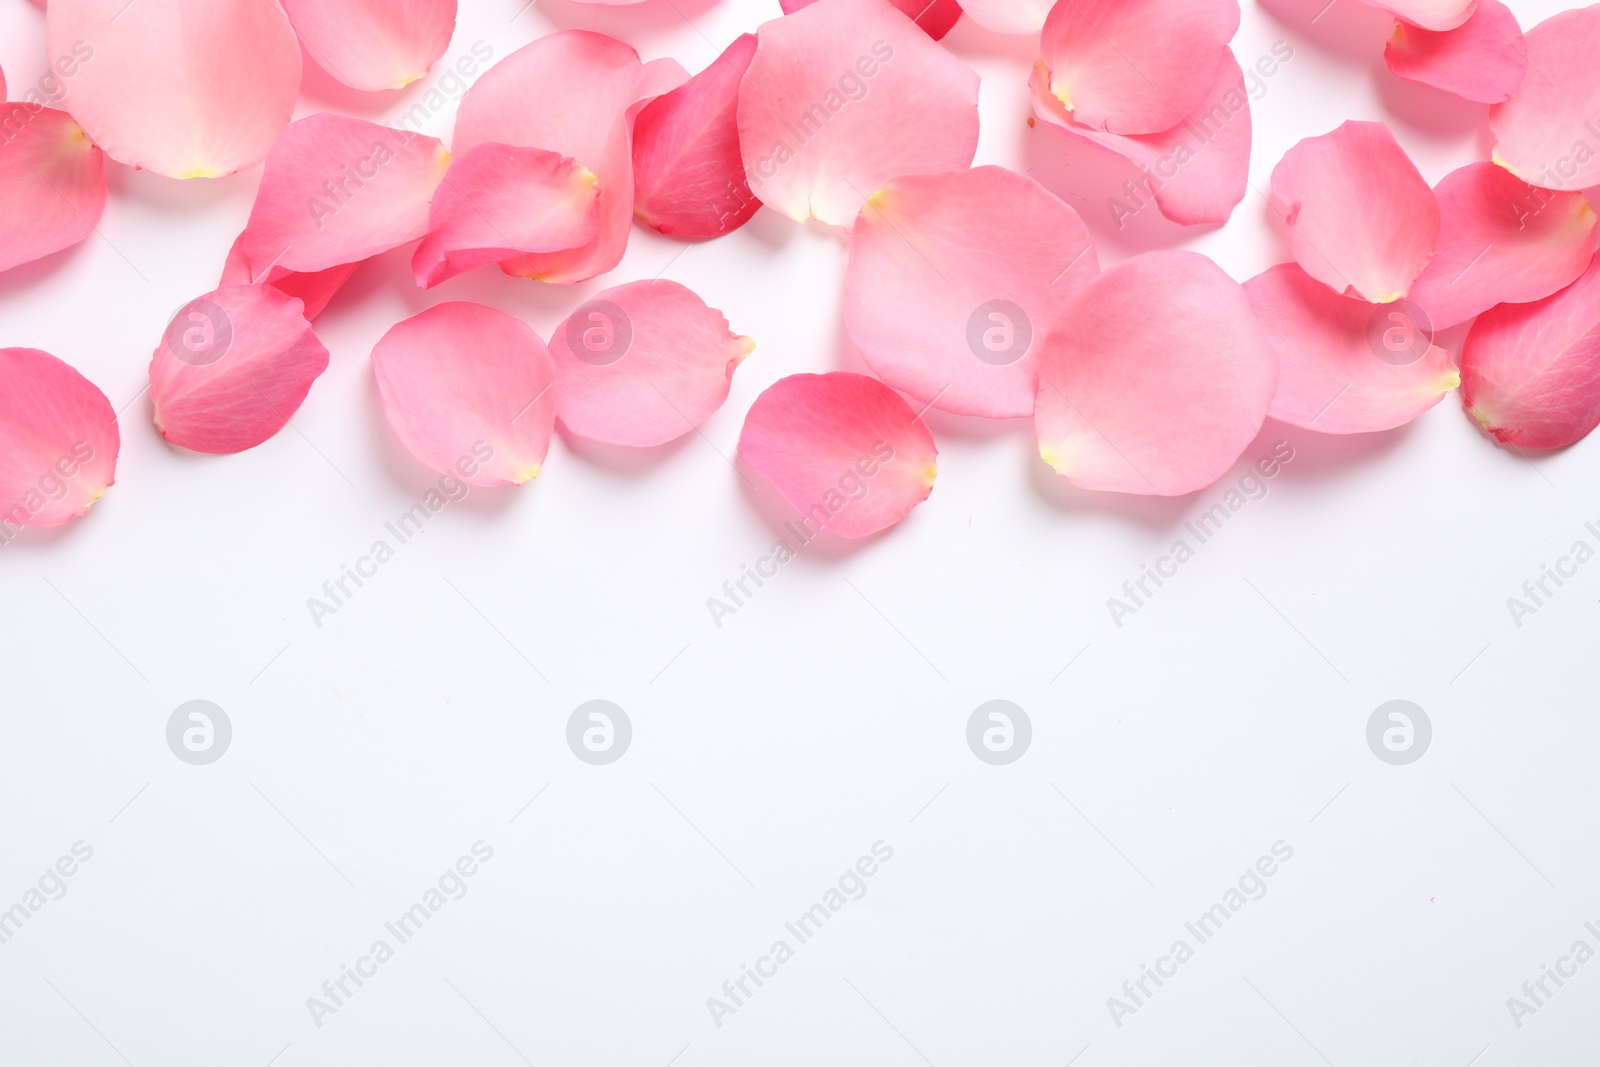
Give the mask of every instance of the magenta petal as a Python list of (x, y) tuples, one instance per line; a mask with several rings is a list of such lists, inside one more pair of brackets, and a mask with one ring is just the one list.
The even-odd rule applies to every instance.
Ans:
[(304, 319), (302, 302), (267, 284), (223, 288), (190, 302), (174, 316), (151, 360), (150, 377), (155, 426), (169, 442), (199, 452), (223, 454), (240, 452), (263, 443), (282, 429), (302, 404), (314, 380), (327, 368), (328, 354)]
[[(897, 8), (910, 17), (934, 40), (941, 40), (954, 25), (962, 13), (962, 7), (958, 0), (890, 0)], [(791, 14), (808, 6), (816, 0), (780, 0), (780, 6), (785, 14)], [(1043, 21), (1043, 14), (1041, 10), (1038, 22), (1031, 32), (1036, 32)]]
[(1392, 72), (1401, 78), (1427, 84), (1470, 100), (1487, 103), (1503, 102), (1516, 94), (1528, 69), (1525, 40), (1514, 14), (1499, 0), (1480, 0), (1478, 8), (1464, 24), (1450, 31), (1430, 31), (1399, 21), (1385, 51), (1385, 59)]
[(1574, 190), (1600, 185), (1600, 31), (1600, 4), (1559, 13), (1525, 32), (1525, 42), (1530, 69), (1515, 97), (1490, 109), (1490, 127), (1497, 141), (1494, 158), (1525, 181), (1544, 188)]
[(0, 545), (11, 539), (11, 526), (55, 526), (86, 513), (113, 483), (120, 444), (119, 428), (111, 405), (101, 391), (64, 362), (44, 352), (25, 348), (0, 349)]
[(289, 296), (300, 299), (304, 305), (304, 316), (308, 321), (314, 321), (361, 264), (350, 263), (313, 273), (296, 273), (277, 266), (270, 268), (263, 277), (251, 270), (242, 250), (244, 237), (242, 233), (232, 247), (226, 260), (219, 288), (256, 284), (268, 284)]
[(20, 103), (0, 104), (0, 272), (79, 243), (93, 232), (102, 215), (107, 195), (103, 153), (88, 141), (79, 125), (67, 113)]
[(447, 48), (456, 24), (457, 0), (282, 0), (291, 22), (306, 47), (307, 53), (333, 77), (355, 88), (368, 91), (399, 89), (424, 77)]
[(821, 529), (846, 538), (864, 538), (895, 524), (930, 495), (935, 478), (937, 449), (930, 431), (902, 397), (874, 378), (845, 371), (822, 374), (796, 374), (780, 380), (761, 394), (748, 412), (738, 447), (743, 461), (766, 479), (799, 515), (794, 526), (807, 539)]

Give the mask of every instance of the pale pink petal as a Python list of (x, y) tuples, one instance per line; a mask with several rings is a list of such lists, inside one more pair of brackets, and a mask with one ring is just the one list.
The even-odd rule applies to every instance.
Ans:
[(1173, 496), (1193, 492), (1213, 483), (1227, 471), (1259, 431), (1271, 404), (1277, 378), (1277, 359), (1241, 287), (1206, 257), (1182, 250), (1141, 254), (1106, 271), (1076, 298), (1059, 324), (1045, 339), (1035, 420), (1041, 456), (1059, 473), (1081, 488), (1147, 495)]
[(24, 348), (0, 349), (0, 545), (10, 540), (16, 526), (55, 526), (86, 513), (112, 484), (121, 440), (113, 408), (102, 392), (66, 363), (42, 351)]
[(1435, 189), (1443, 220), (1437, 253), (1410, 291), (1409, 299), (1424, 308), (1435, 330), (1448, 329), (1500, 303), (1523, 303), (1541, 299), (1569, 285), (1587, 269), (1596, 246), (1597, 215), (1582, 193), (1554, 191), (1530, 186), (1494, 163), (1475, 163), (1448, 174)]
[(240, 452), (263, 443), (281, 430), (302, 404), (314, 380), (327, 368), (328, 354), (304, 319), (302, 302), (267, 284), (223, 288), (190, 302), (174, 316), (151, 360), (150, 377), (155, 426), (169, 442), (195, 451), (220, 454)]
[(281, 0), (310, 57), (337, 80), (366, 92), (401, 88), (424, 77), (447, 48), (456, 24), (457, 0)]
[(20, 103), (0, 104), (0, 272), (79, 243), (93, 232), (103, 213), (107, 192), (102, 151), (88, 141), (81, 127), (67, 113)]
[(801, 11), (761, 25), (758, 49), (740, 88), (738, 118), (742, 154), (752, 191), (767, 205), (800, 222), (812, 217), (841, 227), (851, 225), (866, 198), (894, 176), (962, 169), (971, 164), (978, 138), (978, 75), (931, 39), (887, 0), (819, 0)]
[(536, 263), (549, 263), (548, 254), (587, 247), (600, 235), (602, 190), (598, 187), (596, 175), (576, 160), (537, 148), (521, 148), (490, 142), (474, 147), (452, 165), (432, 204), (428, 234), (413, 256), (413, 267), (418, 285), (426, 289), (467, 271), (496, 263), (520, 261), (533, 270)]
[(64, 0), (53, 0), (47, 8), (47, 45), (50, 55), (82, 57), (76, 73), (67, 83), (66, 107), (107, 155), (120, 162), (173, 178), (218, 177), (261, 163), (292, 117), (301, 77), (301, 51), (293, 30), (278, 4), (261, 0)]
[(7, 99), (6, 94), (7, 88), (6, 81), (3, 69), (0, 69), (0, 103)]
[(1440, 231), (1440, 210), (1434, 194), (1385, 124), (1349, 120), (1330, 133), (1304, 139), (1290, 149), (1272, 172), (1272, 204), (1285, 220), (1291, 252), (1308, 274), (1339, 292), (1379, 304), (1405, 297), (1434, 254)]
[(1462, 26), (1471, 16), (1481, 0), (1365, 0), (1369, 5), (1389, 12), (1399, 19), (1416, 26), (1435, 31), (1446, 31)]
[[(934, 40), (942, 40), (962, 14), (962, 5), (956, 0), (890, 0), (897, 8), (910, 17)], [(816, 0), (780, 0), (780, 6), (785, 14), (791, 14), (811, 4)], [(1043, 24), (1044, 10), (1038, 13), (1038, 23), (1030, 32), (1037, 32), (1038, 26)]]
[(304, 305), (304, 318), (313, 322), (323, 311), (331, 300), (355, 272), (361, 263), (350, 263), (313, 273), (296, 273), (274, 265), (263, 276), (251, 269), (242, 252), (243, 237), (242, 233), (232, 247), (226, 260), (219, 288), (261, 283), (270, 285), (289, 296), (300, 299)]
[(1193, 113), (1213, 87), (1224, 49), (1240, 26), (1239, 0), (1061, 0), (1051, 11), (1041, 35), (1041, 55), (1049, 71), (1049, 90), (1080, 125), (1120, 134), (1154, 134), (1171, 129)]
[(1139, 168), (1140, 174), (1107, 208), (1121, 226), (1126, 218), (1138, 213), (1152, 199), (1161, 215), (1184, 226), (1225, 222), (1246, 193), (1252, 132), (1251, 112), (1242, 70), (1229, 49), (1223, 47), (1213, 87), (1194, 112), (1175, 127), (1160, 134), (1128, 136), (1104, 132), (1077, 123), (1048, 90), (1048, 72), (1040, 60), (1030, 78), (1035, 115), (1064, 133), (1123, 157)]
[(1517, 92), (1528, 70), (1525, 40), (1514, 14), (1499, 0), (1480, 0), (1477, 10), (1463, 25), (1449, 31), (1432, 31), (1398, 21), (1384, 53), (1389, 69), (1400, 78), (1427, 84), (1470, 100), (1492, 104), (1506, 100)]
[(463, 98), (457, 118), (454, 146), (460, 154), (487, 142), (547, 150), (576, 160), (598, 177), (600, 222), (598, 236), (580, 248), (508, 258), (501, 266), (508, 274), (566, 284), (594, 277), (616, 267), (625, 249), (633, 213), (632, 131), (637, 114), (649, 101), (686, 83), (688, 75), (676, 61), (665, 59), (642, 64), (633, 48), (603, 34), (577, 30), (552, 33), (515, 52), (485, 73)]
[(738, 446), (743, 461), (768, 481), (799, 516), (784, 528), (800, 543), (789, 543), (795, 550), (822, 530), (847, 538), (867, 537), (899, 522), (931, 493), (937, 470), (937, 447), (927, 427), (901, 396), (873, 377), (847, 372), (799, 374), (781, 379), (761, 394), (748, 412)]
[(677, 439), (702, 423), (727, 399), (734, 370), (755, 346), (751, 339), (732, 333), (722, 312), (708, 307), (696, 294), (674, 281), (658, 280), (631, 283), (603, 291), (588, 301), (557, 328), (549, 345), (558, 378), (558, 414), (562, 423), (577, 436), (617, 445), (649, 448)]
[(874, 372), (919, 403), (954, 412), (998, 419), (1031, 416), (1037, 392), (1039, 349), (1072, 298), (1100, 272), (1089, 232), (1074, 210), (1032, 179), (995, 166), (964, 171), (895, 179), (871, 197), (854, 226), (845, 281), (844, 320), (852, 340)]
[(1574, 190), (1600, 185), (1600, 31), (1600, 4), (1559, 13), (1525, 32), (1525, 41), (1530, 70), (1515, 97), (1490, 109), (1490, 127), (1497, 141), (1493, 158), (1525, 181), (1544, 188)]
[(1600, 423), (1600, 261), (1599, 257), (1573, 285), (1538, 302), (1496, 307), (1478, 317), (1466, 339), (1461, 366), (1463, 400), (1467, 410), (1484, 430), (1503, 443), (1535, 449), (1560, 449), (1583, 439)]
[(737, 229), (752, 217), (759, 205), (746, 180), (740, 148), (737, 120), (739, 85), (756, 51), (757, 37), (747, 33), (736, 40), (719, 58), (685, 85), (653, 101), (640, 112), (635, 131), (634, 166), (637, 217), (664, 234), (688, 238), (713, 237)]
[(555, 371), (548, 348), (527, 324), (499, 311), (473, 303), (441, 304), (393, 327), (374, 348), (372, 362), (387, 421), (398, 439), (419, 462), (433, 470), (453, 475), (472, 486), (519, 485), (537, 477), (548, 452), (556, 412)]
[(1408, 301), (1376, 305), (1343, 297), (1310, 277), (1295, 263), (1279, 265), (1243, 284), (1258, 321), (1278, 355), (1279, 378), (1269, 415), (1279, 421), (1322, 432), (1342, 434), (1387, 430), (1417, 418), (1461, 382), (1448, 350), (1432, 344), (1432, 332)]
[(995, 32), (1020, 35), (1040, 34), (1055, 0), (961, 0), (960, 7), (972, 20), (985, 28)]

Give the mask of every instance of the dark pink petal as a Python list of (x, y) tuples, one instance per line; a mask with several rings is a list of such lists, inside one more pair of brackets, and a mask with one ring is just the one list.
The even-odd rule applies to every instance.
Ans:
[(1600, 62), (1600, 4), (1558, 13), (1525, 33), (1526, 53), (1531, 69), (1514, 98), (1490, 108), (1490, 125), (1497, 142), (1493, 158), (1528, 183), (1550, 189), (1577, 190), (1600, 184)]
[(79, 243), (93, 232), (103, 213), (107, 194), (103, 153), (89, 142), (80, 126), (66, 113), (21, 103), (0, 104), (0, 272)]
[(748, 412), (738, 446), (743, 461), (768, 480), (799, 516), (789, 527), (803, 543), (821, 529), (846, 538), (864, 538), (895, 524), (930, 495), (935, 478), (937, 449), (930, 431), (902, 397), (874, 378), (845, 371), (822, 374), (796, 374), (780, 380), (761, 394)]
[(63, 361), (36, 349), (14, 348), (0, 350), (0, 545), (11, 539), (13, 526), (55, 526), (85, 514), (112, 484), (121, 441), (113, 408), (102, 392)]
[(114, 160), (173, 178), (218, 177), (261, 163), (290, 120), (301, 80), (301, 52), (293, 30), (278, 4), (251, 0), (54, 0), (47, 8), (47, 47), (50, 55), (77, 58), (77, 70), (68, 83), (67, 106), (95, 142)]
[(1031, 416), (1037, 392), (1039, 349), (1073, 296), (1099, 274), (1098, 259), (1086, 227), (1074, 210), (1032, 179), (995, 166), (895, 179), (869, 199), (852, 233), (843, 315), (851, 338), (875, 373), (923, 405), (994, 419)]
[(333, 77), (355, 88), (368, 91), (399, 89), (424, 77), (447, 48), (456, 24), (457, 0), (282, 0), (292, 24), (306, 47), (307, 53)]
[(1536, 303), (1498, 306), (1478, 317), (1466, 339), (1461, 366), (1463, 399), (1467, 410), (1484, 430), (1503, 443), (1535, 449), (1560, 449), (1583, 439), (1600, 423), (1600, 261), (1599, 257), (1573, 285)]
[(1409, 298), (1425, 310), (1435, 330), (1448, 329), (1500, 303), (1523, 303), (1541, 299), (1569, 285), (1587, 269), (1596, 245), (1597, 216), (1582, 193), (1553, 191), (1530, 186), (1494, 163), (1475, 163), (1448, 174), (1435, 189), (1443, 220), (1437, 253), (1412, 288)]
[(549, 254), (590, 247), (600, 234), (603, 195), (594, 173), (574, 159), (541, 149), (513, 147), (492, 142), (477, 145), (454, 163), (433, 200), (428, 234), (413, 256), (413, 267), (418, 285), (427, 289), (462, 273), (495, 263), (521, 261), (530, 271), (551, 262)]
[(1524, 38), (1514, 14), (1499, 0), (1480, 0), (1477, 10), (1466, 22), (1454, 30), (1434, 31), (1398, 22), (1384, 54), (1390, 70), (1401, 78), (1427, 84), (1470, 100), (1492, 104), (1506, 100), (1517, 92), (1529, 67)]
[(272, 266), (263, 276), (251, 270), (242, 250), (243, 233), (231, 247), (218, 288), (255, 284), (268, 284), (289, 296), (300, 299), (304, 305), (304, 315), (307, 321), (314, 321), (361, 264), (352, 263), (330, 268), (324, 271), (305, 274), (288, 271), (278, 266)]
[[(962, 13), (962, 5), (955, 0), (891, 0), (897, 8), (910, 17), (934, 40), (941, 40), (954, 25)], [(780, 6), (785, 14), (791, 14), (811, 4), (816, 0), (780, 0)], [(1040, 11), (1037, 23), (1030, 32), (1037, 32), (1038, 26), (1043, 24), (1044, 11)]]
[(801, 11), (761, 25), (756, 54), (740, 88), (738, 118), (742, 154), (751, 188), (765, 204), (800, 222), (813, 217), (834, 225), (851, 226), (866, 197), (896, 175), (960, 170), (971, 164), (978, 138), (978, 74), (933, 41), (887, 0), (818, 0)]
[(972, 20), (985, 28), (995, 32), (1022, 35), (1038, 34), (1042, 31), (1049, 13), (1054, 4), (1052, 0), (961, 0), (961, 8)]
[(441, 304), (393, 327), (373, 350), (372, 361), (387, 421), (398, 439), (417, 460), (432, 470), (457, 476), (470, 485), (484, 487), (527, 482), (539, 475), (552, 436), (556, 406), (554, 367), (547, 347), (526, 323), (496, 310), (473, 303)]
[(1153, 134), (1172, 129), (1193, 113), (1214, 85), (1224, 49), (1239, 27), (1240, 11), (1237, 0), (1062, 0), (1051, 11), (1041, 34), (1042, 58), (1049, 71), (1049, 90), (1079, 125), (1120, 134)]
[(1414, 420), (1460, 384), (1460, 377), (1448, 351), (1433, 344), (1431, 334), (1405, 303), (1375, 305), (1341, 296), (1307, 275), (1296, 263), (1279, 265), (1243, 284), (1256, 316), (1279, 357), (1279, 379), (1269, 416), (1285, 423), (1327, 433), (1354, 433), (1386, 430)]
[(314, 380), (327, 368), (328, 354), (304, 319), (302, 302), (267, 284), (223, 288), (191, 302), (174, 316), (151, 360), (150, 376), (155, 426), (169, 442), (199, 452), (222, 454), (241, 452), (264, 442), (280, 431), (302, 404)]
[(577, 30), (552, 33), (515, 52), (485, 73), (463, 98), (457, 118), (454, 147), (459, 154), (489, 142), (549, 151), (576, 160), (598, 177), (600, 222), (598, 236), (579, 248), (543, 254), (508, 257), (501, 267), (509, 274), (566, 284), (594, 277), (616, 267), (626, 247), (634, 204), (632, 153), (633, 124), (639, 112), (649, 101), (685, 83), (689, 76), (675, 61), (663, 59), (642, 64), (633, 48), (602, 34)]
[(702, 423), (727, 399), (734, 370), (755, 346), (751, 339), (732, 333), (722, 312), (710, 308), (690, 290), (674, 281), (640, 281), (603, 291), (582, 306), (555, 330), (550, 346), (558, 381), (558, 414), (562, 423), (577, 436), (617, 445), (649, 448), (677, 439)]
[(719, 58), (685, 85), (653, 101), (639, 114), (634, 143), (635, 212), (642, 221), (668, 235), (691, 238), (713, 237), (740, 228), (760, 207), (746, 180), (739, 142), (737, 112), (739, 85), (755, 53), (758, 38), (747, 33), (736, 40)]
[(1385, 124), (1349, 120), (1330, 133), (1304, 139), (1290, 149), (1272, 172), (1272, 203), (1285, 220), (1290, 250), (1308, 274), (1339, 292), (1379, 304), (1405, 297), (1434, 254), (1440, 231), (1440, 210), (1435, 196)]
[(1206, 257), (1181, 250), (1141, 254), (1106, 271), (1076, 298), (1059, 324), (1045, 339), (1035, 420), (1041, 456), (1059, 473), (1082, 488), (1147, 495), (1181, 495), (1205, 488), (1224, 474), (1258, 433), (1273, 400), (1278, 360), (1241, 287)]
[(1365, 0), (1369, 5), (1389, 12), (1399, 19), (1416, 26), (1435, 31), (1446, 31), (1459, 27), (1471, 17), (1480, 0)]
[(1031, 79), (1035, 115), (1068, 135), (1124, 157), (1141, 170), (1142, 177), (1135, 181), (1126, 196), (1112, 201), (1110, 209), (1119, 222), (1138, 211), (1152, 198), (1162, 216), (1183, 225), (1225, 222), (1246, 192), (1253, 123), (1242, 71), (1229, 49), (1224, 47), (1213, 86), (1194, 113), (1175, 127), (1160, 134), (1128, 136), (1096, 130), (1077, 123), (1048, 90), (1048, 72), (1042, 61), (1036, 64)]

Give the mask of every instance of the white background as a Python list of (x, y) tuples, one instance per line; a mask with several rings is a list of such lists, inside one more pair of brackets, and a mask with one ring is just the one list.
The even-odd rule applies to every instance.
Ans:
[[(766, 212), (726, 240), (683, 246), (637, 228), (624, 263), (606, 279), (560, 289), (481, 272), (420, 293), (405, 248), (365, 265), (316, 325), (334, 358), (289, 429), (247, 454), (209, 458), (168, 447), (150, 427), (145, 368), (172, 311), (214, 286), (260, 173), (184, 184), (110, 165), (111, 199), (98, 237), (0, 277), (0, 345), (42, 347), (78, 367), (124, 411), (117, 485), (86, 520), (0, 548), (6, 618), (0, 788), (0, 908), (8, 907), (80, 839), (94, 856), (0, 952), (0, 1064), (153, 1067), (370, 1064), (1011, 1065), (1593, 1064), (1600, 1038), (1600, 961), (1587, 966), (1519, 1029), (1505, 1002), (1600, 920), (1595, 659), (1598, 562), (1517, 628), (1505, 602), (1600, 519), (1596, 442), (1529, 458), (1483, 440), (1452, 397), (1405, 430), (1341, 439), (1270, 424), (1222, 487), (1172, 502), (1073, 491), (1038, 459), (1029, 425), (929, 415), (942, 455), (934, 495), (886, 536), (812, 546), (718, 630), (704, 602), (769, 548), (785, 512), (730, 464), (744, 413), (762, 389), (788, 373), (862, 367), (839, 326), (843, 237)], [(662, 273), (693, 288), (759, 344), (704, 433), (640, 454), (559, 438), (538, 482), (453, 504), (319, 630), (305, 603), (434, 483), (387, 432), (369, 367), (370, 348), (394, 322), (447, 299), (475, 299), (525, 317), (542, 335), (600, 288)], [(1254, 188), (1292, 143), (1354, 117), (1388, 121), (1430, 182), (1489, 153), (1485, 108), (1389, 77), (1380, 57), (1390, 20), (1354, 0), (1248, 3), (1233, 49), (1246, 67), (1284, 39), (1296, 50), (1255, 104)], [(1153, 247), (1197, 248), (1242, 280), (1290, 256), (1254, 191), (1224, 227), (1181, 230), (1147, 211), (1118, 233), (1104, 204), (1130, 170), (1025, 122), (1033, 40), (992, 35), (963, 20), (945, 43), (983, 75), (980, 161), (1029, 171), (1085, 215), (1106, 265)], [(774, 0), (665, 0), (607, 11), (555, 0), (466, 0), (450, 59), (486, 41), (500, 58), (553, 28), (596, 27), (697, 71), (739, 33), (778, 13)], [(1138, 614), (1115, 627), (1105, 602), (1280, 439), (1296, 458)], [(316, 1027), (306, 1003), (480, 839), (495, 856), (345, 1007)], [(895, 853), (853, 901), (719, 1029), (705, 1005), (880, 839)], [(1115, 1027), (1106, 1004), (1280, 839), (1294, 859), (1135, 1015)], [(633, 719), (633, 748), (613, 766), (586, 766), (565, 745), (567, 716), (594, 697), (617, 701)], [(1033, 719), (1032, 749), (1008, 768), (980, 763), (964, 740), (972, 709), (995, 697), (1017, 701)], [(168, 715), (197, 697), (227, 709), (235, 738), (220, 763), (193, 768), (166, 747)], [(1389, 767), (1367, 750), (1367, 717), (1397, 697), (1426, 709), (1435, 739), (1420, 763)], [(0, 58), (16, 97), (44, 71), (43, 15), (21, 0), (0, 5)], [(395, 117), (435, 82), (376, 99), (342, 88), (309, 63), (300, 111)], [(1558, 10), (1556, 0), (1515, 0), (1524, 27)], [(428, 131), (448, 139), (452, 107)]]

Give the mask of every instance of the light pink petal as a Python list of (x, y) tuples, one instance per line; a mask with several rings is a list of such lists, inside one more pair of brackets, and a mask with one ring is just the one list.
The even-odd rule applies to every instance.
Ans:
[(590, 246), (600, 234), (603, 191), (598, 187), (596, 175), (578, 161), (542, 149), (514, 147), (493, 142), (477, 145), (454, 163), (433, 200), (428, 234), (413, 256), (413, 267), (419, 287), (429, 288), (462, 273), (495, 263), (519, 261), (532, 270), (551, 261), (548, 254)]
[(748, 412), (738, 446), (743, 461), (769, 481), (799, 516), (785, 527), (802, 545), (821, 529), (846, 538), (865, 538), (898, 522), (930, 495), (936, 475), (937, 447), (927, 427), (899, 394), (872, 377), (848, 372), (798, 374), (781, 379), (761, 394)]
[(1181, 495), (1205, 488), (1223, 475), (1257, 434), (1271, 405), (1277, 377), (1277, 359), (1241, 287), (1207, 258), (1189, 251), (1158, 251), (1137, 256), (1103, 273), (1076, 298), (1066, 315), (1045, 339), (1035, 420), (1041, 456), (1059, 473), (1082, 488), (1148, 495)]
[(1535, 449), (1560, 449), (1583, 439), (1600, 423), (1600, 261), (1599, 257), (1573, 285), (1536, 303), (1498, 306), (1478, 317), (1466, 339), (1461, 366), (1463, 400), (1467, 410), (1484, 430), (1503, 443)]
[(47, 8), (47, 46), (51, 56), (74, 56), (80, 60), (63, 103), (105, 153), (120, 162), (173, 178), (217, 177), (260, 164), (290, 121), (301, 79), (301, 49), (291, 26), (278, 4), (259, 0), (63, 0), (54, 0)]
[(79, 125), (63, 112), (20, 103), (0, 104), (0, 272), (79, 243), (92, 233), (103, 212), (107, 194), (103, 153), (88, 141)]
[(1440, 210), (1434, 194), (1385, 124), (1349, 120), (1330, 133), (1304, 139), (1290, 149), (1272, 172), (1272, 204), (1285, 220), (1291, 252), (1308, 274), (1339, 292), (1376, 303), (1387, 303), (1405, 297), (1432, 257), (1440, 234)]
[(314, 380), (327, 368), (328, 354), (304, 319), (302, 302), (267, 284), (223, 288), (191, 302), (174, 316), (151, 360), (150, 377), (155, 426), (169, 442), (199, 452), (222, 454), (241, 452), (264, 442), (280, 431), (302, 404)]
[(1279, 265), (1243, 284), (1251, 304), (1279, 359), (1279, 379), (1269, 416), (1282, 422), (1326, 433), (1355, 433), (1388, 430), (1417, 418), (1461, 382), (1448, 350), (1432, 344), (1432, 333), (1408, 302), (1375, 305), (1341, 296), (1310, 277), (1295, 263)]
[(456, 24), (457, 0), (281, 0), (309, 55), (333, 77), (355, 88), (368, 91), (399, 89), (424, 77), (447, 48)]
[(742, 153), (751, 190), (767, 205), (799, 222), (814, 217), (833, 225), (850, 226), (866, 198), (894, 176), (965, 169), (971, 163), (978, 139), (978, 75), (931, 39), (887, 0), (820, 0), (796, 13), (761, 25), (758, 49), (739, 91), (738, 121)]
[(530, 326), (502, 312), (474, 303), (442, 303), (393, 327), (379, 342), (372, 353), (372, 362), (387, 421), (398, 439), (417, 460), (434, 471), (450, 474), (473, 486), (520, 485), (538, 476), (550, 445), (556, 409), (555, 372), (549, 351)]
[(678, 282), (661, 280), (636, 282), (603, 291), (587, 302), (557, 328), (549, 345), (558, 378), (558, 414), (563, 424), (577, 436), (617, 445), (648, 448), (671, 441), (695, 429), (727, 399), (734, 370), (755, 346), (751, 339), (731, 333), (726, 318)]
[(714, 237), (741, 227), (760, 207), (745, 178), (736, 117), (740, 82), (755, 53), (758, 38), (747, 33), (736, 40), (721, 56), (684, 86), (657, 99), (642, 110), (635, 129), (634, 170), (636, 193), (635, 212), (641, 220), (665, 234), (688, 238)]
[(1239, 0), (1061, 0), (1051, 11), (1041, 34), (1042, 57), (1050, 73), (1049, 90), (1080, 125), (1120, 134), (1153, 134), (1172, 129), (1193, 113), (1214, 85), (1224, 49), (1240, 26)]
[(11, 539), (13, 526), (55, 526), (86, 513), (113, 483), (121, 439), (113, 408), (102, 392), (66, 363), (42, 351), (24, 348), (0, 349), (0, 545)]
[(309, 321), (314, 321), (361, 264), (350, 263), (313, 273), (295, 273), (274, 265), (263, 277), (251, 270), (242, 250), (243, 238), (242, 233), (232, 247), (226, 260), (219, 288), (261, 283), (270, 285), (289, 296), (300, 299), (304, 305), (304, 317)]
[(297, 121), (287, 129), (270, 153), (243, 238), (243, 254), (251, 269), (259, 272), (275, 266), (298, 273), (313, 273), (364, 260), (423, 236), (428, 229), (429, 205), (451, 159), (439, 140), (362, 120), (322, 113)]
[(1448, 329), (1500, 303), (1523, 303), (1541, 299), (1569, 285), (1587, 269), (1596, 246), (1597, 215), (1582, 193), (1554, 191), (1530, 186), (1494, 163), (1475, 163), (1448, 174), (1435, 189), (1443, 220), (1437, 253), (1412, 288), (1409, 299), (1424, 309), (1436, 330)]
[(1490, 125), (1497, 142), (1493, 158), (1525, 181), (1544, 188), (1574, 190), (1600, 185), (1600, 61), (1600, 4), (1557, 13), (1524, 34), (1530, 70), (1515, 97), (1490, 109)]
[(1364, 0), (1371, 6), (1387, 11), (1411, 25), (1435, 31), (1446, 31), (1462, 26), (1471, 16), (1481, 0)]
[[(955, 0), (890, 0), (897, 8), (910, 17), (934, 40), (942, 40), (962, 14), (962, 5)], [(780, 6), (785, 14), (791, 14), (811, 4), (816, 0), (780, 0)], [(1030, 32), (1037, 32), (1038, 26), (1043, 24), (1044, 10), (1038, 12), (1038, 23)]]
[(1506, 100), (1517, 92), (1529, 67), (1524, 38), (1514, 14), (1499, 0), (1480, 0), (1477, 10), (1463, 25), (1449, 31), (1434, 31), (1398, 22), (1384, 53), (1390, 70), (1400, 78), (1427, 84), (1470, 100), (1492, 104)]
[(509, 258), (501, 265), (508, 274), (566, 284), (594, 277), (616, 267), (625, 249), (633, 213), (632, 131), (635, 119), (645, 103), (686, 83), (689, 75), (672, 59), (641, 64), (634, 48), (601, 34), (577, 30), (552, 33), (513, 53), (483, 75), (464, 96), (457, 118), (454, 145), (459, 154), (488, 142), (542, 149), (576, 160), (595, 174), (600, 192), (598, 236), (576, 249)]
[(1099, 274), (1098, 259), (1087, 228), (1074, 210), (1032, 179), (995, 166), (965, 171), (898, 178), (882, 188), (866, 203), (853, 231), (845, 284), (844, 319), (851, 338), (875, 373), (919, 402), (952, 412), (996, 418), (1031, 416), (1037, 392), (1039, 349), (1074, 295)]
[(1223, 47), (1213, 87), (1194, 112), (1174, 128), (1159, 134), (1128, 136), (1096, 130), (1077, 123), (1048, 90), (1048, 72), (1040, 60), (1030, 78), (1035, 115), (1068, 135), (1124, 157), (1140, 169), (1141, 176), (1107, 207), (1119, 222), (1139, 211), (1152, 199), (1163, 216), (1184, 226), (1225, 222), (1246, 192), (1252, 132), (1251, 112), (1242, 72), (1231, 51)]
[(1055, 0), (961, 0), (961, 8), (972, 20), (985, 28), (995, 32), (1020, 35), (1040, 34)]

